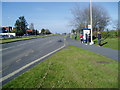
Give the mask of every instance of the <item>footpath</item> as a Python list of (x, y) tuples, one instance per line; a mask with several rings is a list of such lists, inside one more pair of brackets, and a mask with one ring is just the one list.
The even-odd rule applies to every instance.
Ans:
[(97, 53), (98, 54), (99, 54), (112, 59), (118, 61), (120, 61), (120, 60), (118, 60), (119, 55), (118, 54), (119, 51), (117, 50), (112, 49), (104, 47), (100, 47), (96, 45), (92, 44), (94, 45), (85, 45), (85, 43), (80, 43), (80, 41), (72, 39), (68, 37), (66, 39), (66, 46), (70, 46), (70, 45), (74, 46), (79, 47), (86, 50)]

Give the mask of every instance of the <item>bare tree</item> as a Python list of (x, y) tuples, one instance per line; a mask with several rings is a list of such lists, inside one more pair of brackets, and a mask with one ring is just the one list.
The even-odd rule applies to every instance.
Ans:
[(29, 29), (34, 30), (34, 25), (35, 24), (31, 23), (30, 22)]
[(116, 30), (120, 29), (119, 28), (118, 24), (118, 20), (114, 20), (113, 22), (112, 20), (113, 26), (113, 28)]
[[(92, 14), (93, 26), (93, 32), (95, 31), (99, 31), (97, 30), (102, 31), (103, 31), (108, 24), (108, 23), (110, 19), (110, 18), (106, 10), (102, 7), (98, 5), (93, 5), (92, 9), (93, 13), (92, 11), (93, 16)], [(71, 10), (72, 15), (73, 13), (73, 18), (72, 23), (73, 21), (72, 25), (74, 25), (77, 29), (86, 28), (87, 28), (87, 27), (90, 23), (90, 10), (88, 6), (88, 8), (80, 9), (80, 6), (77, 5), (76, 7)]]

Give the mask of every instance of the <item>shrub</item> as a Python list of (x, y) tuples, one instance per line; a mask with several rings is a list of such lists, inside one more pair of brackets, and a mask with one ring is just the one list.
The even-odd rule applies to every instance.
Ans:
[(107, 37), (111, 38), (115, 38), (118, 37), (118, 30), (116, 31), (117, 30), (113, 30), (109, 31), (105, 31), (101, 32), (102, 38), (109, 38)]

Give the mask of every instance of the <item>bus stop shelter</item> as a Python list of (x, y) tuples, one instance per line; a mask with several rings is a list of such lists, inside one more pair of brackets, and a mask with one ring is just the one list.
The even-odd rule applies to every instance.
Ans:
[(82, 30), (81, 28), (81, 32), (83, 35), (83, 39), (86, 40), (86, 34), (90, 34), (91, 30), (92, 29), (84, 28)]

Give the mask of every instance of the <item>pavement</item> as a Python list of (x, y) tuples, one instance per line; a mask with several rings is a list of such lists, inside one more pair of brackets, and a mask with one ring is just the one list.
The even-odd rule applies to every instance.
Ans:
[[(66, 39), (66, 45), (69, 46), (70, 45), (78, 47), (89, 51), (94, 52), (98, 54), (102, 55), (108, 58), (110, 58), (114, 60), (118, 61), (118, 55), (119, 57), (118, 52), (120, 51), (116, 50), (110, 48), (104, 47), (100, 47), (97, 45), (92, 44), (94, 45), (85, 45), (85, 43), (80, 43), (80, 41), (78, 40), (70, 39), (72, 38), (68, 37)], [(120, 60), (119, 59), (119, 61), (120, 61)]]

